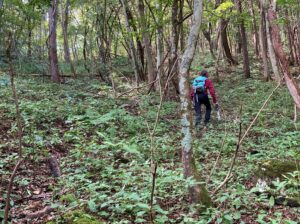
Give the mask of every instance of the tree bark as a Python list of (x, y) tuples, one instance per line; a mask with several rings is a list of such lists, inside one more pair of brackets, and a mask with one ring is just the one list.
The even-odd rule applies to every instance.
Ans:
[(28, 25), (27, 23), (28, 29), (28, 44), (27, 55), (28, 59), (31, 59), (32, 55), (32, 27), (31, 18), (28, 18)]
[(74, 77), (76, 77), (76, 72), (73, 64), (70, 57), (70, 53), (68, 37), (68, 20), (69, 14), (70, 0), (66, 0), (65, 9), (63, 9), (63, 3), (62, 6), (62, 27), (64, 42), (64, 58), (66, 62), (70, 65), (70, 69), (73, 74)]
[(261, 52), (263, 61), (263, 74), (266, 81), (269, 81), (270, 79), (270, 75), (268, 70), (267, 51), (267, 44), (266, 27), (265, 14), (264, 1), (266, 0), (260, 0), (260, 28), (259, 32), (260, 36)]
[[(188, 107), (192, 105), (191, 104), (189, 93), (189, 70), (195, 51), (197, 41), (200, 30), (201, 21), (203, 6), (203, 0), (194, 0), (194, 13), (192, 19), (192, 24), (190, 29), (186, 48), (183, 54), (181, 62), (179, 68), (179, 83), (180, 97), (182, 118), (181, 119), (183, 139), (182, 140), (182, 159), (184, 170), (184, 174), (185, 178), (193, 177), (198, 182), (200, 177), (200, 176), (196, 168), (194, 158), (193, 159), (192, 137), (191, 133), (192, 119), (191, 113)], [(200, 203), (206, 206), (211, 206), (211, 200), (204, 186), (197, 183), (189, 188), (190, 197), (191, 203)]]
[(139, 85), (140, 77), (140, 70), (139, 65), (136, 54), (136, 50), (133, 39), (132, 35), (132, 31), (129, 22), (129, 20), (127, 12), (127, 0), (120, 0), (124, 11), (125, 21), (125, 23), (128, 34), (129, 45), (131, 57), (132, 65), (134, 69), (134, 70), (136, 85), (137, 86)]
[(58, 1), (60, 0), (52, 0), (51, 2), (51, 6), (49, 10), (49, 39), (48, 50), (50, 66), (50, 72), (51, 78), (53, 82), (59, 83), (62, 81), (60, 75), (59, 69), (58, 66), (57, 47), (56, 34), (57, 21)]
[(221, 35), (222, 43), (225, 55), (227, 60), (230, 65), (236, 65), (238, 64), (237, 61), (234, 60), (232, 55), (230, 49), (228, 42), (227, 33), (227, 29), (228, 21), (222, 18), (221, 21)]
[(267, 13), (267, 17), (270, 24), (270, 31), (272, 39), (272, 42), (276, 56), (278, 57), (280, 66), (284, 75), (284, 77), (286, 84), (293, 99), (298, 109), (300, 109), (300, 90), (298, 85), (291, 74), (290, 75), (289, 63), (287, 59), (286, 55), (283, 49), (283, 47), (280, 36), (280, 31), (278, 26), (276, 23), (277, 17), (275, 9), (271, 6), (270, 6)]
[[(247, 38), (244, 23), (243, 19), (242, 19), (239, 26), (240, 32), (241, 42), (242, 46), (243, 60), (243, 67), (245, 78), (250, 78), (250, 70), (249, 59), (247, 45)], [(241, 2), (240, 0), (236, 0), (236, 2), (237, 8), (240, 14), (242, 14), (242, 7)]]
[(255, 13), (253, 5), (253, 0), (250, 0), (250, 9), (252, 20), (252, 25), (254, 33), (253, 37), (254, 41), (255, 49), (256, 56), (259, 57), (259, 38), (257, 28)]
[[(142, 22), (141, 27), (143, 26), (147, 26), (144, 28), (142, 28), (142, 32), (143, 42), (145, 49), (146, 58), (147, 64), (147, 79), (149, 84), (154, 82), (156, 76), (156, 72), (152, 56), (152, 51), (151, 46), (150, 37), (148, 29), (148, 24), (146, 20), (145, 13), (145, 9), (144, 0), (139, 0), (138, 8), (139, 8), (140, 19)], [(151, 85), (150, 90), (152, 89), (153, 85)]]
[[(267, 41), (269, 56), (273, 72), (275, 76), (275, 80), (276, 79), (278, 83), (279, 81), (280, 83), (281, 79), (279, 71), (277, 59), (275, 54), (271, 39), (270, 30), (268, 29), (269, 25), (269, 23), (267, 17), (265, 18), (266, 30)], [(265, 16), (267, 16), (266, 14)]]

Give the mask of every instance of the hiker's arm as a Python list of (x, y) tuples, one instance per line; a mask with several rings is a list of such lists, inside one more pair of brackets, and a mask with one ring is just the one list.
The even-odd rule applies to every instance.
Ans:
[(207, 86), (213, 101), (213, 103), (217, 104), (215, 103), (217, 103), (217, 98), (215, 92), (215, 90), (213, 84), (211, 80), (207, 80)]

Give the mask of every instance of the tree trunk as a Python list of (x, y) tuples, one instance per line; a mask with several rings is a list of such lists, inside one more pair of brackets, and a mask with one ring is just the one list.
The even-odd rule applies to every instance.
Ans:
[(293, 65), (296, 65), (298, 61), (297, 62), (297, 57), (295, 49), (295, 45), (294, 38), (295, 35), (291, 27), (289, 19), (288, 9), (286, 9), (285, 12), (285, 17), (287, 24), (286, 24), (288, 40), (290, 53), (290, 60)]
[(228, 42), (227, 35), (227, 29), (228, 21), (222, 18), (221, 21), (221, 35), (222, 43), (225, 55), (229, 64), (232, 65), (236, 65), (238, 64), (237, 61), (234, 60), (232, 56)]
[(280, 66), (284, 75), (285, 81), (289, 90), (290, 93), (298, 109), (300, 109), (300, 90), (298, 85), (291, 74), (290, 75), (289, 63), (286, 56), (284, 51), (283, 48), (280, 36), (280, 31), (278, 26), (276, 22), (277, 18), (276, 11), (271, 7), (270, 6), (267, 13), (267, 17), (270, 24), (270, 33), (272, 38), (272, 42), (276, 56), (278, 57)]
[(120, 0), (124, 11), (125, 21), (125, 23), (128, 34), (129, 45), (131, 57), (132, 65), (134, 69), (134, 70), (136, 85), (137, 86), (139, 85), (140, 77), (140, 72), (139, 65), (136, 54), (136, 50), (133, 39), (132, 34), (131, 28), (129, 22), (127, 10), (127, 0)]
[[(150, 88), (150, 91), (154, 85), (153, 81), (154, 81), (156, 76), (156, 72), (152, 56), (152, 51), (151, 47), (149, 31), (147, 26), (144, 28), (142, 28), (142, 32), (143, 42), (145, 49), (147, 64), (147, 73), (148, 84), (153, 83)], [(145, 15), (145, 11), (144, 0), (139, 0), (139, 5), (138, 3), (140, 18), (142, 22), (141, 27), (146, 25), (148, 24)]]
[[(249, 59), (247, 45), (247, 38), (244, 23), (243, 19), (242, 19), (239, 26), (240, 30), (241, 44), (243, 56), (243, 67), (245, 78), (250, 78), (250, 70)], [(237, 8), (240, 14), (242, 14), (242, 7), (241, 2), (240, 0), (236, 0), (236, 2)]]
[(266, 17), (265, 16), (266, 31), (267, 41), (269, 56), (271, 63), (272, 69), (275, 76), (275, 80), (276, 78), (277, 82), (280, 82), (281, 80), (278, 65), (277, 59), (275, 54), (271, 39), (270, 31), (268, 27), (269, 27), (269, 23), (267, 17), (267, 15), (265, 15)]
[(270, 80), (270, 75), (268, 70), (267, 51), (267, 44), (266, 27), (265, 14), (264, 1), (266, 0), (260, 0), (260, 21), (260, 28), (259, 32), (260, 36), (261, 52), (263, 61), (263, 74), (266, 81)]
[(251, 16), (253, 20), (252, 21), (252, 25), (254, 34), (253, 36), (255, 48), (255, 52), (257, 57), (259, 57), (259, 38), (257, 28), (255, 13), (253, 5), (253, 0), (250, 0), (250, 8)]
[(28, 44), (27, 55), (28, 59), (31, 59), (32, 55), (32, 29), (31, 18), (28, 18)]
[[(181, 62), (179, 68), (179, 84), (181, 107), (181, 119), (183, 139), (182, 140), (182, 159), (184, 170), (184, 177), (187, 178), (191, 177), (197, 181), (199, 181), (200, 177), (195, 165), (195, 161), (193, 157), (192, 138), (191, 130), (192, 124), (192, 118), (191, 113), (188, 107), (191, 106), (189, 91), (189, 70), (195, 51), (197, 41), (200, 29), (203, 6), (201, 5), (203, 4), (202, 0), (194, 0), (194, 13), (192, 19), (192, 23), (189, 34), (186, 48), (183, 54)], [(190, 197), (191, 203), (200, 203), (206, 206), (211, 206), (211, 200), (204, 186), (203, 186), (198, 183), (189, 188)]]
[(87, 72), (90, 73), (90, 69), (88, 65), (87, 56), (87, 37), (89, 26), (88, 28), (87, 22), (85, 22), (84, 33), (83, 46), (83, 50), (82, 48), (83, 52), (82, 51), (83, 55), (84, 61), (84, 66)]
[(57, 83), (61, 83), (61, 79), (58, 66), (57, 47), (56, 34), (57, 20), (58, 4), (58, 0), (52, 0), (50, 9), (49, 10), (49, 39), (48, 50), (50, 66), (50, 73), (52, 81)]
[(178, 57), (178, 53), (179, 33), (178, 17), (179, 9), (179, 0), (173, 0), (172, 9), (171, 19), (172, 21), (172, 29), (170, 37), (171, 46), (170, 53), (170, 59), (168, 77), (172, 75), (172, 82), (176, 92), (176, 94), (179, 94), (178, 83)]
[(156, 37), (157, 48), (156, 53), (156, 64), (157, 76), (158, 82), (156, 82), (155, 87), (156, 91), (157, 90), (159, 89), (161, 85), (159, 84), (162, 80), (163, 68), (163, 52), (164, 48), (163, 41), (163, 29), (162, 22), (163, 18), (162, 13), (162, 8), (161, 3), (162, 2), (158, 1), (156, 3), (156, 9), (159, 15), (158, 16), (158, 21), (162, 21), (157, 24)]
[[(73, 64), (70, 57), (69, 43), (68, 40), (68, 22), (69, 12), (70, 0), (66, 0), (65, 10), (64, 11), (63, 9), (63, 3), (62, 5), (62, 27), (64, 42), (64, 58), (67, 63), (69, 63), (71, 72), (72, 72), (74, 77), (76, 77), (76, 72)], [(63, 10), (64, 12), (63, 14)]]

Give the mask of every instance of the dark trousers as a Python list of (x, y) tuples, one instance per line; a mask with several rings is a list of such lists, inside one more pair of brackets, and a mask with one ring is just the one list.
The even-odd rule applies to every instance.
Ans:
[(205, 118), (204, 123), (205, 121), (205, 124), (209, 122), (211, 113), (211, 105), (207, 94), (203, 93), (196, 93), (194, 96), (193, 101), (194, 99), (194, 105), (196, 116), (196, 124), (199, 124), (201, 121), (202, 116), (201, 115), (201, 105), (204, 104), (206, 108)]

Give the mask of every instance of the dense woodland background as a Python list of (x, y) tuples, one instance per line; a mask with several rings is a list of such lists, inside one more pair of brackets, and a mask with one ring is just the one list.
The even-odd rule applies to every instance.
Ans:
[[(5, 223), (228, 223), (281, 223), (292, 224), (300, 222), (299, 122), (297, 116), (300, 106), (300, 0), (118, 0), (0, 0), (0, 219)], [(214, 110), (211, 123), (207, 128), (195, 129), (193, 123), (193, 109), (189, 94), (191, 81), (203, 68), (207, 70), (215, 85), (221, 116), (219, 121)]]

